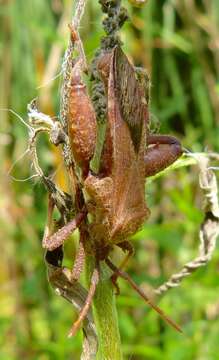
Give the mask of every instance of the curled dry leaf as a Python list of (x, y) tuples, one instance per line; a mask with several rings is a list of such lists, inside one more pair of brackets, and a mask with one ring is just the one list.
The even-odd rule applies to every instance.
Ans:
[[(83, 307), (85, 301), (87, 297), (87, 291), (80, 283), (75, 281), (71, 281), (71, 272), (66, 268), (61, 267), (63, 255), (61, 248), (59, 248), (54, 251), (47, 251), (45, 257), (47, 268), (49, 282), (54, 289), (57, 295), (61, 296), (69, 302), (80, 312)], [(84, 320), (83, 325), (84, 338), (83, 347), (83, 352), (81, 356), (81, 360), (94, 360), (96, 356), (98, 348), (98, 343), (95, 325), (93, 319), (91, 309), (90, 309), (87, 314)]]

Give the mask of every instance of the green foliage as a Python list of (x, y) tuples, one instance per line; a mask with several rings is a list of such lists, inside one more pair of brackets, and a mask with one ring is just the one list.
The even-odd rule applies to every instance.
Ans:
[[(80, 359), (82, 333), (69, 340), (66, 336), (76, 313), (68, 303), (56, 296), (48, 286), (41, 242), (46, 216), (46, 193), (39, 181), (15, 182), (7, 174), (11, 166), (25, 150), (27, 145), (27, 130), (11, 113), (0, 110), (1, 120), (0, 144), (1, 148), (0, 213), (1, 243), (0, 281), (1, 285), (0, 300), (0, 356), (2, 360), (35, 359), (43, 360), (54, 359)], [(151, 116), (160, 120), (161, 132), (175, 134), (181, 139), (184, 146), (194, 151), (202, 151), (206, 148), (218, 151), (219, 123), (219, 77), (218, 56), (219, 0), (205, 1), (164, 0), (160, 1), (149, 0), (142, 8), (133, 8), (128, 1), (123, 1), (129, 12), (131, 22), (126, 24), (121, 34), (126, 52), (133, 58), (136, 65), (143, 65), (151, 75)], [(219, 251), (217, 250), (212, 261), (208, 266), (185, 280), (181, 286), (165, 295), (160, 302), (161, 308), (180, 324), (184, 331), (183, 335), (177, 334), (153, 313), (124, 282), (120, 279), (121, 293), (117, 301), (120, 327), (125, 359), (141, 360), (146, 359), (217, 360), (219, 351), (218, 339), (219, 313), (218, 293), (219, 289), (218, 270)], [(0, 26), (0, 54), (1, 58), (0, 81), (0, 108), (12, 108), (25, 119), (27, 102), (39, 94), (43, 110), (57, 116), (59, 108), (60, 77), (39, 91), (46, 71), (51, 49), (54, 44), (60, 47), (62, 55), (68, 38), (57, 31), (65, 6), (71, 8), (71, 1), (23, 0), (5, 1), (0, 6), (1, 21)], [(147, 289), (148, 285), (157, 286), (198, 253), (198, 230), (202, 220), (201, 197), (198, 187), (198, 174), (194, 165), (188, 168), (173, 170), (164, 177), (155, 179), (146, 186), (146, 195), (152, 215), (145, 226), (132, 240), (137, 252), (130, 262), (127, 270), (136, 282)], [(91, 59), (102, 35), (100, 8), (97, 1), (89, 1), (81, 30), (87, 56)], [(45, 172), (51, 174), (57, 166), (56, 181), (63, 185), (63, 167), (56, 149), (50, 149), (46, 138), (41, 138), (38, 145), (41, 162)], [(11, 174), (19, 179), (31, 176), (30, 162), (27, 154), (14, 168)], [(73, 261), (71, 251), (67, 249), (68, 262)], [(66, 28), (70, 18), (70, 11), (65, 18)], [(53, 75), (58, 74), (61, 68), (57, 66)], [(61, 65), (62, 56), (57, 61)], [(118, 251), (118, 259), (122, 256)]]

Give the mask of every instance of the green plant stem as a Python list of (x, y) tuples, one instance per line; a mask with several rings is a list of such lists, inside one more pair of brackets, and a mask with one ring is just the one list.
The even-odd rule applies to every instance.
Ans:
[[(118, 324), (118, 319), (114, 291), (110, 278), (111, 272), (104, 263), (100, 263), (100, 281), (97, 287), (94, 299), (92, 304), (93, 308), (93, 314), (97, 332), (98, 338), (98, 349), (97, 360), (122, 360), (121, 342)], [(94, 258), (89, 256), (86, 260), (86, 275), (88, 283), (90, 282), (90, 278), (94, 267)]]
[[(115, 298), (114, 291), (111, 280), (110, 281), (111, 271), (102, 261), (100, 264), (100, 280), (96, 290), (94, 299), (92, 304), (94, 320), (97, 332), (98, 342), (98, 349), (97, 360), (123, 360), (122, 356), (120, 334), (118, 324), (118, 319)], [(100, 122), (98, 125), (97, 145), (95, 155), (92, 161), (92, 170), (98, 174), (101, 152), (103, 147), (105, 136), (106, 124)], [(94, 257), (88, 256), (86, 258), (86, 270), (87, 286), (89, 287), (91, 275), (94, 268)]]

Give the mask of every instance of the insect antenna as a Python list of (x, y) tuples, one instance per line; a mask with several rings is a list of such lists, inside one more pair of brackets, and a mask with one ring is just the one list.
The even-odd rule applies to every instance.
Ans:
[(183, 332), (181, 328), (163, 312), (158, 306), (153, 303), (141, 289), (131, 278), (126, 272), (124, 272), (118, 268), (107, 258), (105, 261), (106, 263), (110, 268), (110, 269), (114, 271), (117, 276), (119, 276), (128, 282), (135, 291), (144, 299), (146, 303), (158, 313), (161, 317), (164, 320), (176, 330), (181, 333)]

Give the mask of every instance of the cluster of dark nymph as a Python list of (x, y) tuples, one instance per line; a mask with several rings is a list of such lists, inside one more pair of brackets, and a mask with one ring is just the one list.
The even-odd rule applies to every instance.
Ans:
[[(123, 270), (134, 249), (128, 240), (143, 224), (150, 213), (145, 201), (145, 179), (155, 174), (170, 165), (182, 154), (181, 144), (173, 136), (154, 134), (150, 134), (149, 99), (149, 82), (145, 71), (134, 67), (122, 50), (120, 41), (117, 34), (119, 29), (127, 18), (126, 11), (120, 6), (118, 1), (100, 1), (103, 10), (107, 15), (103, 23), (107, 35), (103, 40), (92, 64), (86, 71), (90, 75), (92, 87), (90, 97), (84, 82), (84, 71), (83, 62), (79, 55), (73, 62), (69, 86), (67, 124), (64, 138), (72, 158), (68, 163), (67, 170), (71, 185), (71, 195), (65, 194), (64, 198), (57, 201), (55, 185), (46, 178), (46, 184), (50, 191), (48, 212), (49, 216), (48, 226), (43, 241), (43, 246), (46, 250), (46, 257), (47, 263), (58, 268), (63, 275), (62, 263), (64, 242), (77, 227), (79, 231), (79, 244), (73, 268), (68, 274), (68, 278), (71, 283), (77, 283), (83, 269), (86, 256), (92, 256), (94, 260), (94, 268), (84, 305), (80, 310), (79, 317), (73, 325), (70, 334), (74, 335), (87, 315), (100, 278), (100, 267), (102, 262), (106, 263), (113, 273), (111, 280), (118, 292), (117, 277), (119, 276), (127, 280), (130, 284), (144, 299), (153, 308), (170, 324), (180, 331), (179, 327), (151, 302), (145, 294)], [(116, 266), (111, 259), (111, 253), (116, 246), (127, 252), (122, 263)], [(100, 142), (98, 138), (98, 122), (105, 122), (105, 134), (102, 148), (97, 157), (97, 147)], [(52, 217), (55, 206), (59, 211), (62, 217), (54, 224)], [(77, 34), (71, 26), (71, 42), (77, 41)], [(98, 160), (98, 165), (93, 166), (95, 155)], [(57, 270), (51, 277), (57, 278)]]

